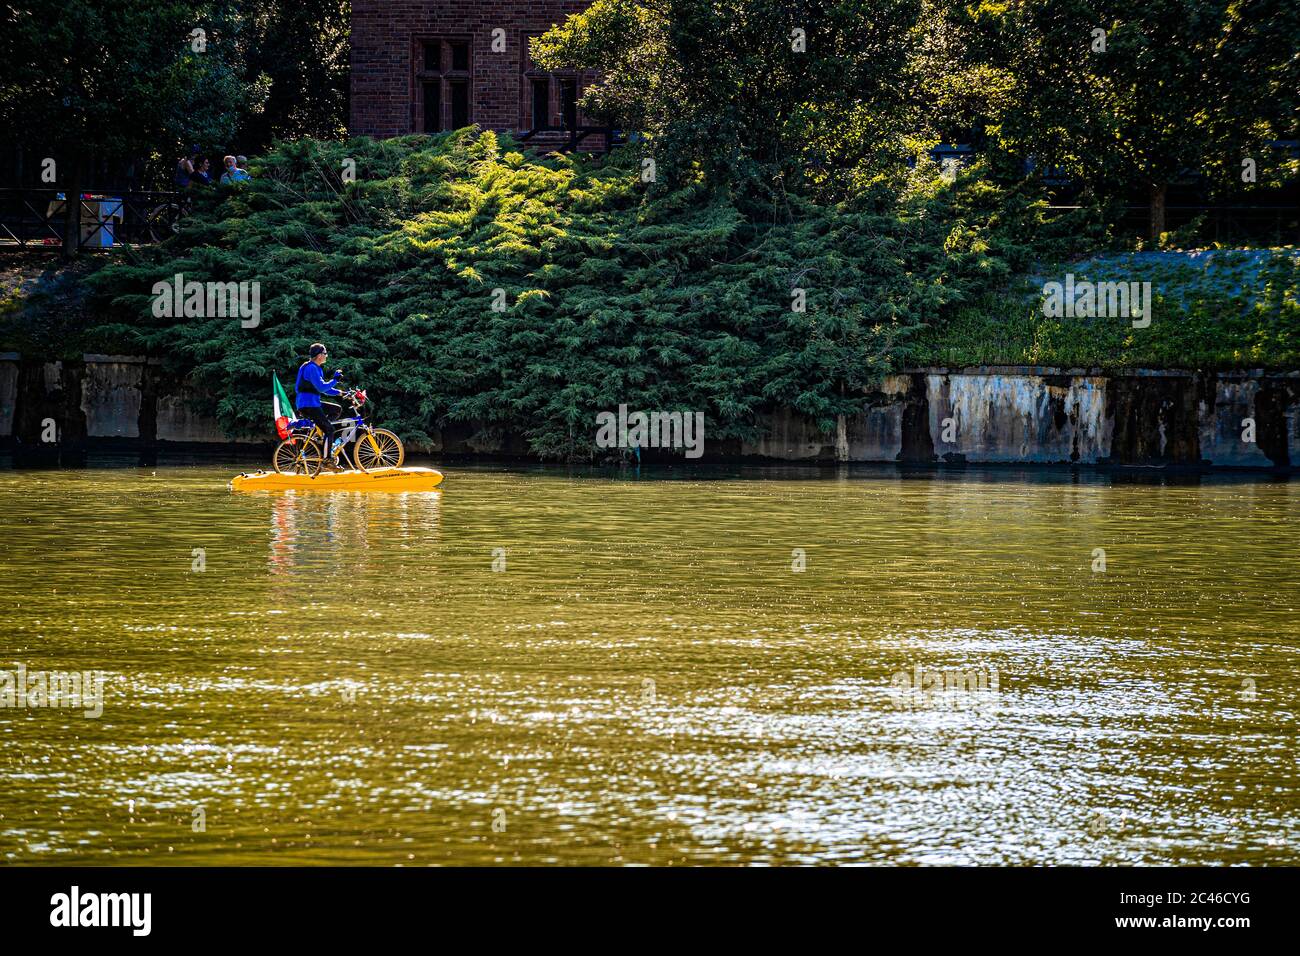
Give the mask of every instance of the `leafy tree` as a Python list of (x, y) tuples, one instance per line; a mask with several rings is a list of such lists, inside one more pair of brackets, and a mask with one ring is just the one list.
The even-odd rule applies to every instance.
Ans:
[(18, 0), (0, 8), (0, 137), (17, 145), (28, 159), (56, 158), (59, 184), (75, 192), (92, 167), (134, 166), (136, 180), (144, 180), (143, 167), (151, 166), (155, 182), (191, 143), (208, 152), (256, 152), (278, 137), (341, 136), (347, 123), (347, 39), (350, 4), (345, 0), (226, 0), (214, 3), (191, 0)]
[[(233, 113), (246, 103), (234, 75), (229, 49), (221, 42), (234, 28), (230, 5), (168, 0), (27, 0), (4, 8), (6, 22), (0, 34), (0, 121), (7, 136), (40, 138), (74, 156), (100, 152), (115, 156), (132, 156), (142, 143), (180, 144), (189, 139), (225, 139), (233, 127)], [(204, 31), (200, 39), (190, 36), (195, 29)]]
[(265, 2), (241, 4), (243, 28), (241, 32), (240, 65), (242, 81), (257, 94), (254, 103), (239, 115), (236, 139), (243, 151), (261, 150), (278, 138), (312, 137), (337, 139), (345, 135), (348, 117), (350, 2), (346, 0), (269, 0)]
[[(675, 183), (697, 174), (707, 181), (755, 186), (768, 201), (807, 187), (823, 198), (887, 197), (900, 189), (900, 167), (938, 139), (961, 140), (991, 151), (994, 168), (1011, 180), (1023, 175), (1024, 161), (1063, 169), (1097, 202), (1117, 199), (1136, 186), (1147, 190), (1152, 238), (1164, 233), (1167, 187), (1188, 174), (1202, 174), (1219, 195), (1242, 185), (1243, 161), (1248, 160), (1259, 182), (1274, 184), (1300, 171), (1300, 164), (1269, 143), (1296, 138), (1297, 92), (1300, 88), (1300, 7), (1289, 0), (983, 0), (965, 5), (928, 0), (600, 0), (534, 44), (546, 65), (604, 69), (603, 79), (587, 93), (588, 106), (647, 136), (656, 160)], [(792, 50), (791, 34), (805, 31), (806, 53)]]
[(583, 101), (589, 109), (647, 137), (668, 183), (681, 183), (697, 175), (710, 182), (729, 181), (752, 187), (769, 199), (808, 185), (839, 186), (851, 170), (864, 183), (885, 171), (896, 176), (908, 154), (905, 138), (915, 133), (918, 119), (907, 41), (919, 22), (922, 0), (596, 0), (590, 7), (533, 42), (534, 56), (548, 68), (570, 67), (603, 71)]
[(25, 0), (3, 7), (0, 28), (0, 129), (6, 139), (56, 160), (57, 183), (68, 195), (78, 195), (87, 161), (137, 157), (144, 153), (177, 154), (184, 142), (224, 143), (233, 132), (236, 114), (245, 102), (245, 92), (237, 79), (223, 42), (235, 29), (230, 5), (168, 0)]
[(1000, 146), (1020, 156), (1062, 167), (1099, 195), (1116, 195), (1132, 185), (1145, 185), (1149, 195), (1151, 238), (1158, 238), (1165, 228), (1165, 198), (1169, 184), (1187, 172), (1204, 172), (1219, 184), (1239, 183), (1243, 158), (1255, 159), (1261, 181), (1297, 171), (1269, 141), (1295, 134), (1297, 92), (1300, 88), (1300, 7), (1287, 0), (986, 0), (951, 18), (972, 52), (1009, 93), (988, 104), (990, 129)]

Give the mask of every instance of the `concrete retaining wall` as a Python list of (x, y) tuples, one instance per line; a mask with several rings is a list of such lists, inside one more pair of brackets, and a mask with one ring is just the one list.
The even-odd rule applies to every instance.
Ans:
[(81, 380), (81, 399), (80, 406), (85, 417), (87, 437), (102, 438), (141, 438), (140, 424), (144, 379), (148, 369), (148, 363), (142, 360), (124, 356), (91, 356), (87, 355)]
[(85, 354), (80, 360), (52, 361), (28, 360), (14, 353), (0, 353), (0, 441), (35, 450), (48, 446), (51, 422), (59, 446), (80, 446), (91, 440), (116, 440), (149, 445), (157, 442), (230, 443), (214, 419), (193, 411), (194, 390), (165, 376), (158, 362), (135, 356)]
[(766, 439), (740, 445), (740, 455), (799, 461), (857, 461), (929, 463), (1073, 463), (1103, 465), (1290, 468), (1300, 467), (1300, 373), (1202, 373), (1137, 370), (1108, 375), (1090, 371), (1016, 367), (967, 370), (925, 369), (888, 377), (866, 411), (843, 422), (844, 439), (787, 410), (773, 415)]
[[(793, 411), (780, 410), (768, 417), (764, 436), (755, 442), (713, 442), (706, 436), (706, 458), (738, 457), (807, 462), (1016, 463), (1215, 467), (1300, 468), (1300, 373), (1211, 373), (1135, 370), (1119, 373), (1027, 367), (950, 370), (918, 369), (886, 377), (860, 414), (842, 420), (829, 434)], [(196, 395), (183, 383), (167, 379), (156, 362), (130, 356), (86, 355), (81, 361), (30, 362), (12, 353), (0, 353), (0, 439), (22, 447), (38, 447), (49, 420), (57, 423), (59, 443), (84, 444), (87, 439), (114, 439), (150, 445), (163, 442), (229, 443), (215, 420), (193, 411)], [(456, 425), (436, 434), (430, 452), (526, 455), (526, 446), (516, 437)]]

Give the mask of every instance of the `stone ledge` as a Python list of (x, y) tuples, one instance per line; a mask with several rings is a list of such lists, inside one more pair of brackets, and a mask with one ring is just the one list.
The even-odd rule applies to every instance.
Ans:
[(893, 374), (907, 375), (918, 374), (963, 375), (1052, 376), (1098, 377), (1117, 378), (1188, 378), (1199, 375), (1238, 379), (1259, 378), (1300, 378), (1300, 370), (1272, 371), (1261, 369), (1230, 370), (1164, 369), (1132, 368), (1128, 367), (1111, 369), (1074, 367), (1070, 368), (1024, 365), (1002, 366), (972, 366), (954, 367), (936, 366), (904, 368)]
[(141, 356), (100, 354), (94, 353), (85, 353), (82, 360), (89, 364), (117, 364), (158, 365), (162, 363), (160, 358), (149, 358)]

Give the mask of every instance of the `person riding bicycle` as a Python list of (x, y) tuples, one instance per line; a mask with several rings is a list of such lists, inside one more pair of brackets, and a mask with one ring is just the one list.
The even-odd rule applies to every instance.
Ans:
[(332, 459), (334, 427), (329, 415), (322, 407), (321, 397), (337, 397), (343, 395), (337, 386), (342, 380), (341, 370), (335, 370), (333, 379), (326, 383), (321, 369), (328, 356), (326, 347), (320, 343), (313, 343), (309, 349), (309, 360), (300, 366), (295, 385), (295, 402), (299, 415), (313, 422), (324, 434), (324, 447), (326, 463), (333, 467)]

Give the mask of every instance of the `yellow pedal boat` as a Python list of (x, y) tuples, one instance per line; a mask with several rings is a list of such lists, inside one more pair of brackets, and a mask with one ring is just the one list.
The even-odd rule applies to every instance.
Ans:
[(436, 490), (443, 480), (443, 474), (433, 469), (422, 467), (391, 467), (367, 471), (322, 472), (314, 477), (262, 471), (251, 474), (241, 474), (231, 480), (230, 489), (238, 491), (256, 491), (260, 490), (345, 491), (421, 492)]

